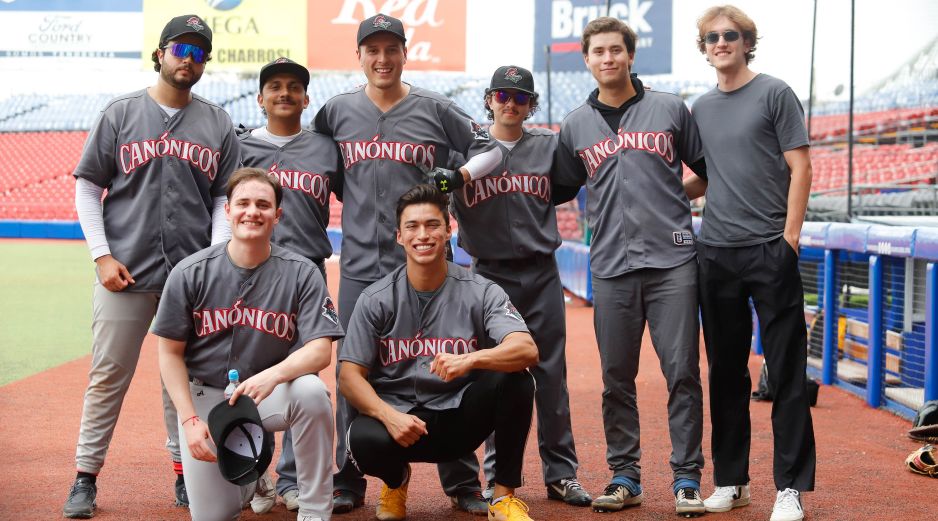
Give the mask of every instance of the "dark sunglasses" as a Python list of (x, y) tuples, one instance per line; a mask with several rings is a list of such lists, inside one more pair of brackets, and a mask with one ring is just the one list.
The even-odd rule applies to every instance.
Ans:
[(527, 105), (531, 99), (531, 95), (521, 92), (517, 92), (513, 94), (502, 90), (494, 90), (494, 96), (497, 101), (502, 104), (506, 103), (511, 99), (513, 99), (516, 105)]
[(191, 55), (194, 62), (201, 64), (205, 63), (207, 54), (205, 50), (198, 46), (192, 44), (180, 43), (176, 43), (164, 48), (170, 51), (172, 55), (180, 59), (184, 59)]
[[(722, 33), (722, 37), (727, 43), (737, 41), (740, 37), (740, 32), (733, 30), (729, 30)], [(704, 38), (707, 44), (718, 44), (721, 34), (717, 32), (712, 31), (707, 33)]]

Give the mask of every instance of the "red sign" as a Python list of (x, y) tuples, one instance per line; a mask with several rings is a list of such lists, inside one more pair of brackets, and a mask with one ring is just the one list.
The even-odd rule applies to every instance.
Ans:
[(379, 12), (400, 19), (404, 25), (408, 51), (406, 68), (412, 70), (446, 70), (465, 71), (466, 11), (466, 0), (308, 0), (308, 60), (310, 69), (339, 70), (354, 70), (360, 67), (355, 54), (357, 30), (361, 21)]

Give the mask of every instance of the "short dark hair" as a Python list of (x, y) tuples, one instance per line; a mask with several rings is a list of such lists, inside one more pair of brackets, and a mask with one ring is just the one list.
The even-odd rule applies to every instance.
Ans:
[(439, 208), (444, 217), (447, 228), (450, 226), (448, 209), (450, 201), (449, 196), (443, 193), (435, 186), (428, 184), (418, 184), (406, 192), (398, 199), (396, 209), (396, 218), (397, 228), (400, 229), (402, 212), (409, 206), (421, 204), (431, 204)]
[[(161, 48), (158, 48), (153, 51), (151, 55), (151, 59), (154, 64), (153, 67), (154, 71), (159, 72), (161, 71), (161, 65), (158, 56), (158, 52)], [(204, 64), (207, 64), (212, 58), (210, 52), (206, 53), (206, 58)]]
[(637, 36), (635, 32), (624, 22), (615, 17), (599, 17), (589, 22), (583, 30), (581, 41), (582, 54), (587, 56), (591, 37), (596, 34), (611, 32), (616, 32), (622, 35), (628, 53), (631, 57), (635, 53)]
[(275, 194), (276, 208), (281, 206), (283, 195), (283, 191), (278, 179), (276, 179), (275, 175), (259, 168), (246, 167), (239, 169), (232, 173), (227, 183), (226, 194), (230, 203), (235, 188), (241, 184), (251, 181), (259, 181), (268, 183), (272, 188)]
[[(488, 120), (494, 121), (494, 113), (489, 104), (490, 97), (494, 92), (494, 90), (488, 90), (483, 97), (483, 107), (486, 113)], [(528, 115), (525, 119), (530, 119), (537, 111), (539, 107), (539, 93), (532, 93), (529, 103), (530, 110)]]

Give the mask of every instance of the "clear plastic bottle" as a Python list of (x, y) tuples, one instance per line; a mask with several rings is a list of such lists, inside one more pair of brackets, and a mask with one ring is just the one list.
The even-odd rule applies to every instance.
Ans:
[(239, 384), (239, 372), (235, 369), (231, 369), (228, 373), (229, 382), (225, 389), (224, 394), (225, 399), (228, 400), (232, 395)]

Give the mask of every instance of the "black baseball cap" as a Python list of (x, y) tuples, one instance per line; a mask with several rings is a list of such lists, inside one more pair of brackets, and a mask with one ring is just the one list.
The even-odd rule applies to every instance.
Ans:
[(306, 67), (285, 57), (281, 57), (261, 67), (259, 84), (261, 91), (266, 82), (271, 76), (282, 73), (289, 74), (298, 77), (304, 85), (304, 89), (307, 89), (310, 81), (310, 73)]
[(494, 73), (489, 87), (485, 93), (500, 89), (512, 89), (527, 93), (532, 95), (536, 94), (534, 87), (534, 82), (532, 73), (528, 70), (518, 66), (511, 65), (499, 67)]
[(365, 39), (375, 34), (383, 32), (388, 32), (398, 37), (404, 43), (406, 43), (406, 37), (404, 33), (403, 23), (399, 19), (379, 13), (362, 21), (359, 27), (357, 39), (359, 47)]
[(212, 49), (212, 33), (211, 29), (205, 21), (200, 17), (196, 15), (182, 15), (173, 18), (167, 23), (162, 32), (160, 38), (159, 47), (163, 49), (169, 41), (185, 34), (195, 34), (201, 37), (205, 40), (205, 50), (210, 53)]
[(256, 482), (264, 473), (271, 463), (273, 442), (272, 435), (264, 430), (256, 405), (250, 397), (240, 395), (234, 406), (229, 406), (227, 400), (220, 402), (210, 412), (208, 418), (209, 431), (217, 450), (217, 464), (223, 478), (236, 485), (246, 485)]

